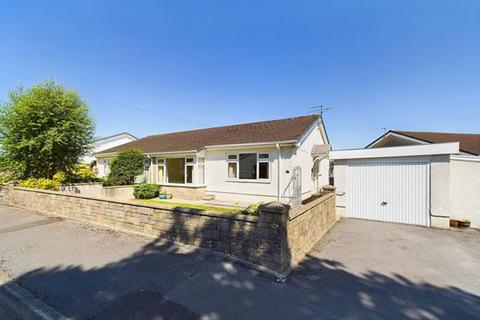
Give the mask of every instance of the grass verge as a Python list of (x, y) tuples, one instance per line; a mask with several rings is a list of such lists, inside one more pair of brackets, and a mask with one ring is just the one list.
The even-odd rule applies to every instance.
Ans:
[(155, 199), (136, 199), (135, 201), (146, 203), (155, 204), (160, 204), (175, 207), (180, 207), (200, 210), (207, 211), (222, 213), (232, 213), (237, 214), (242, 212), (242, 210), (241, 209), (229, 208), (214, 206), (204, 205), (199, 205), (187, 203), (176, 202), (166, 201)]

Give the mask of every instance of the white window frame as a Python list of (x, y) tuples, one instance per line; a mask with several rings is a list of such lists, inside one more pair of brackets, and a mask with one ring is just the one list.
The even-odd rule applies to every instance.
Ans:
[[(184, 183), (190, 185), (195, 184), (195, 171), (196, 173), (195, 166), (195, 157), (189, 156), (190, 157), (185, 157), (184, 168)], [(192, 167), (192, 182), (187, 182), (187, 167), (190, 166)], [(187, 163), (187, 159), (192, 159), (192, 161), (188, 162)]]
[[(268, 181), (270, 180), (271, 172), (271, 160), (270, 153), (268, 152), (260, 152), (258, 153), (257, 154), (257, 176), (257, 180), (264, 181)], [(268, 165), (268, 178), (261, 178), (259, 177), (260, 171), (260, 163), (267, 163)], [(260, 154), (266, 154), (269, 156), (266, 158), (259, 158)]]
[[(160, 184), (165, 183), (166, 176), (166, 162), (165, 158), (156, 158), (157, 171), (156, 176), (156, 183)], [(163, 167), (163, 179), (161, 180), (159, 176), (160, 168), (161, 167)]]
[(110, 167), (109, 166), (109, 159), (104, 159), (103, 162), (103, 168), (104, 174), (105, 176), (109, 174)]
[[(271, 182), (271, 166), (272, 162), (271, 153), (266, 151), (264, 152), (244, 152), (230, 153), (226, 153), (225, 157), (226, 161), (226, 167), (225, 176), (227, 181), (253, 182)], [(256, 154), (256, 179), (240, 179), (239, 175), (240, 169), (240, 154)], [(259, 163), (268, 163), (268, 178), (259, 178)], [(228, 176), (228, 163), (236, 163), (236, 178), (232, 178)], [(268, 155), (268, 158), (259, 158), (259, 154), (264, 154)], [(236, 159), (229, 159), (229, 156), (236, 156)]]
[[(239, 154), (237, 153), (229, 153), (227, 154), (226, 155), (226, 163), (227, 161), (226, 170), (226, 176), (227, 180), (238, 180), (239, 178)], [(236, 177), (232, 178), (233, 177), (229, 177), (229, 163), (236, 163)], [(229, 159), (230, 156), (235, 156), (235, 159)]]

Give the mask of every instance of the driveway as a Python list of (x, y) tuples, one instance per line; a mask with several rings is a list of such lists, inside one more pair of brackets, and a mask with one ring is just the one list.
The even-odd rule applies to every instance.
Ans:
[(210, 252), (190, 247), (178, 247), (161, 241), (113, 231), (61, 219), (54, 219), (24, 210), (0, 206), (0, 270), (12, 278), (10, 282), (20, 285), (46, 304), (74, 319), (341, 319), (476, 319), (480, 313), (480, 235), (478, 231), (449, 231), (349, 219), (338, 222), (299, 267), (295, 269), (283, 284), (264, 275), (228, 261)]

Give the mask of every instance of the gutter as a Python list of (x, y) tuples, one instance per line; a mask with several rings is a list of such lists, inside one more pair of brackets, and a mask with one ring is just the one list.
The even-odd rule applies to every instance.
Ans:
[[(161, 152), (144, 152), (142, 153), (151, 156), (161, 155), (168, 154), (175, 154), (192, 153), (196, 153), (199, 151), (197, 150), (187, 150), (183, 151), (179, 151)], [(120, 152), (113, 152), (109, 153), (97, 153), (92, 156), (96, 156), (95, 157), (114, 156), (116, 155)]]
[(267, 146), (275, 146), (278, 144), (290, 145), (294, 145), (297, 141), (298, 140), (285, 140), (287, 141), (269, 142), (248, 143), (233, 144), (215, 145), (208, 145), (203, 148), (208, 149), (214, 149), (237, 148), (246, 148), (250, 147)]

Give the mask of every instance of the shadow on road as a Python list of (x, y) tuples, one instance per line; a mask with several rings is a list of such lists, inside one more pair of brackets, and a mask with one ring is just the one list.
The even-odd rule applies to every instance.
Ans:
[[(64, 266), (48, 269), (42, 268), (33, 270), (18, 277), (14, 282), (28, 289), (38, 298), (67, 316), (76, 319), (254, 319), (478, 319), (480, 312), (480, 297), (453, 287), (439, 287), (432, 284), (413, 282), (399, 274), (388, 276), (373, 272), (355, 275), (339, 262), (309, 256), (292, 273), (285, 283), (279, 283), (234, 264), (226, 263), (219, 258), (199, 249), (188, 250), (161, 239), (155, 239), (128, 258), (94, 269), (85, 269), (78, 265)], [(184, 225), (187, 232), (178, 232), (178, 225), (169, 236), (179, 242), (191, 242), (192, 238), (210, 229), (208, 225), (192, 232), (192, 227)], [(248, 250), (248, 243), (232, 239), (231, 243), (238, 250)], [(199, 246), (209, 248), (214, 244), (199, 241)], [(185, 224), (179, 214), (175, 224)], [(164, 297), (171, 297), (176, 303)]]

